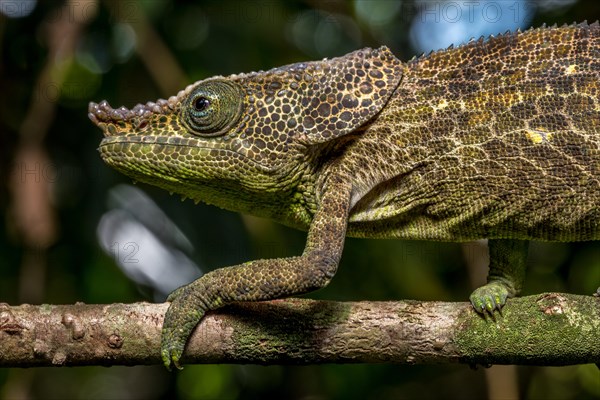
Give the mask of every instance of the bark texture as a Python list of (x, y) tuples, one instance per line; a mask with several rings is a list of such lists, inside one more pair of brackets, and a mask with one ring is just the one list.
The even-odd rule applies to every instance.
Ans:
[[(484, 320), (466, 303), (405, 301), (393, 302), (341, 302), (289, 299), (266, 302), (236, 304), (208, 314), (197, 327), (186, 349), (184, 363), (312, 364), (323, 363), (386, 363), (409, 364), (438, 363), (563, 365), (589, 363), (600, 363), (600, 297), (559, 293), (544, 293), (510, 300), (496, 320)], [(89, 305), (80, 303), (73, 305), (29, 305), (11, 306), (0, 303), (0, 367), (160, 364), (160, 331), (168, 304), (133, 303), (129, 304)]]

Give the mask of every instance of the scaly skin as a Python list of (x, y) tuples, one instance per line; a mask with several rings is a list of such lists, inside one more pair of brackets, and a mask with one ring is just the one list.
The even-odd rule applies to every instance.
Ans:
[(366, 49), (328, 60), (295, 64), (263, 72), (211, 78), (194, 84), (168, 100), (114, 110), (106, 103), (90, 104), (90, 117), (105, 133), (99, 152), (106, 163), (136, 180), (156, 185), (184, 196), (232, 210), (270, 218), (309, 232), (303, 255), (284, 259), (257, 260), (211, 272), (172, 293), (163, 328), (162, 355), (165, 365), (179, 367), (186, 340), (205, 312), (235, 301), (259, 301), (300, 294), (325, 286), (335, 274), (346, 236), (461, 241), (489, 238), (490, 270), (487, 284), (473, 292), (470, 299), (477, 312), (492, 314), (523, 287), (528, 240), (567, 241), (598, 240), (600, 234), (600, 26), (583, 24), (556, 28), (542, 28), (477, 41), (402, 63), (386, 48)]

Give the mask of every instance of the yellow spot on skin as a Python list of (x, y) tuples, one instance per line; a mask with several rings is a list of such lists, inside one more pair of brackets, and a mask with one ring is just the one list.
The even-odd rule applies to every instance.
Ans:
[(531, 142), (535, 144), (539, 144), (543, 142), (550, 142), (552, 139), (553, 134), (549, 132), (547, 132), (542, 128), (538, 128), (540, 129), (530, 130), (525, 130), (525, 134)]
[(443, 109), (447, 107), (448, 105), (448, 103), (446, 99), (441, 99), (437, 106), (438, 109)]
[(577, 65), (573, 64), (571, 65), (569, 65), (566, 70), (566, 74), (571, 74), (577, 71)]
[(490, 113), (489, 113), (485, 111), (482, 111), (471, 115), (468, 122), (468, 125), (472, 127), (475, 126), (484, 125), (489, 122), (489, 121), (491, 117)]

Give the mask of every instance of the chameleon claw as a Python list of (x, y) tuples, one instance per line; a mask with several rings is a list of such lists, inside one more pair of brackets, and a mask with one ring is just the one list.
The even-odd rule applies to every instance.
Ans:
[[(495, 310), (494, 311), (498, 312), (499, 315), (502, 315), (502, 305), (500, 305), (504, 303), (497, 303), (496, 306)], [(505, 303), (506, 301), (503, 302)]]
[(161, 351), (161, 355), (163, 363), (166, 368), (170, 373), (172, 370), (172, 366), (179, 370), (183, 369), (179, 362), (182, 354), (182, 352), (176, 349), (172, 349), (166, 348)]
[(182, 367), (179, 362), (180, 358), (180, 356), (175, 354), (171, 354), (171, 359), (172, 357), (173, 365), (177, 368), (175, 369), (181, 370), (183, 369), (183, 365)]
[(485, 311), (485, 305), (479, 301), (481, 300), (472, 296), (471, 297), (471, 303), (474, 310), (479, 314), (483, 316), (485, 316), (486, 312)]

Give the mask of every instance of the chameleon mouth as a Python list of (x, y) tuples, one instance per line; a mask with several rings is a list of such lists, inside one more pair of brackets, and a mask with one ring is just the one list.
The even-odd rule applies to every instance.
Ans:
[[(231, 149), (217, 147), (192, 137), (136, 136), (106, 136), (101, 142), (98, 149), (101, 157), (106, 163), (120, 170), (124, 173), (131, 175), (130, 170), (138, 171), (142, 168), (151, 168), (154, 172), (168, 175), (168, 171), (179, 168), (179, 165), (184, 164), (187, 157), (191, 155), (194, 160), (203, 160), (207, 165), (212, 161), (219, 162), (219, 158), (225, 154), (231, 159), (236, 159), (240, 162), (244, 162), (255, 173), (271, 175), (277, 170), (271, 166), (266, 166), (257, 161)], [(131, 162), (125, 155), (129, 153), (141, 155), (135, 162)], [(144, 180), (137, 176), (133, 178), (143, 181)], [(150, 151), (140, 151), (144, 148)], [(162, 162), (155, 162), (159, 158)], [(189, 168), (184, 167), (189, 173)]]

